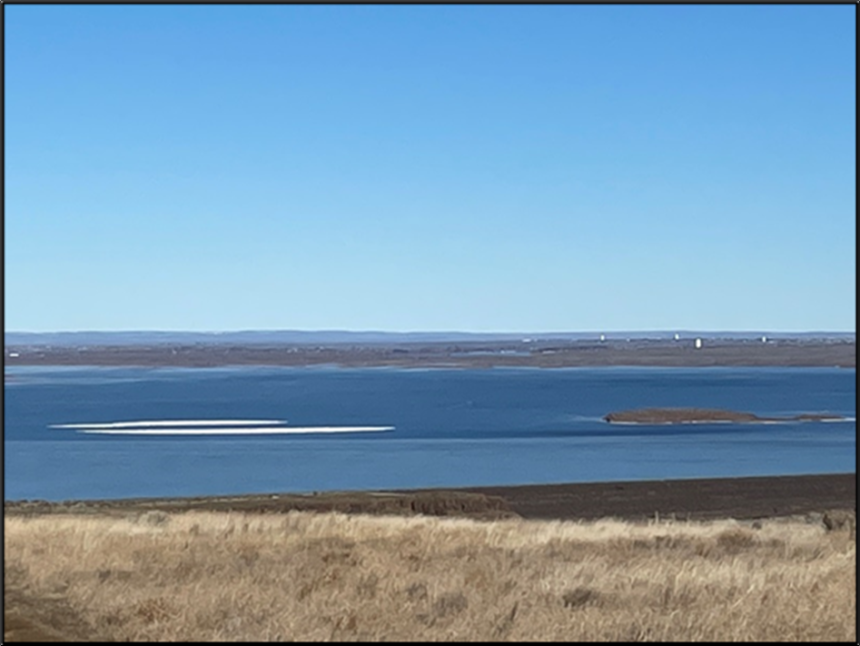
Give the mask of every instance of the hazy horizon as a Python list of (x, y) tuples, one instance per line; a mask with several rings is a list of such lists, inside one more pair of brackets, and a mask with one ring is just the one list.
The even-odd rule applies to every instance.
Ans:
[(187, 335), (277, 335), (281, 334), (310, 335), (340, 334), (345, 335), (385, 335), (394, 336), (423, 335), (442, 336), (449, 335), (472, 336), (536, 336), (559, 335), (594, 336), (604, 335), (611, 336), (639, 334), (679, 335), (700, 334), (756, 335), (761, 334), (810, 336), (808, 335), (837, 335), (841, 336), (856, 335), (855, 330), (786, 330), (764, 329), (682, 329), (678, 328), (662, 329), (586, 330), (567, 329), (563, 330), (503, 330), (483, 331), (461, 330), (419, 330), (345, 329), (330, 328), (310, 329), (266, 329), (205, 330), (161, 329), (93, 330), (53, 330), (39, 331), (17, 330), (4, 330), (5, 336), (44, 335)]
[(847, 334), (857, 332), (853, 330), (825, 329), (803, 329), (799, 330), (785, 329), (746, 328), (716, 329), (694, 328), (635, 328), (613, 329), (584, 329), (570, 328), (551, 330), (479, 330), (457, 329), (417, 329), (396, 330), (377, 328), (292, 328), (288, 327), (278, 328), (262, 328), (209, 329), (159, 328), (88, 329), (5, 330), (5, 333), (21, 334), (94, 333), (187, 333), (212, 334), (258, 332), (334, 332), (404, 334), (422, 333), (493, 334), (549, 333), (612, 333), (639, 332), (679, 332), (702, 331), (739, 333), (763, 331), (805, 334), (821, 332), (827, 332)]

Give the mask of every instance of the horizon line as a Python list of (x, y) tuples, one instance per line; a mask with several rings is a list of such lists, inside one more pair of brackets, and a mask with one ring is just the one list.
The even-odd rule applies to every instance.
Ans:
[(770, 328), (731, 328), (727, 329), (705, 328), (688, 328), (639, 328), (617, 329), (576, 329), (533, 331), (535, 330), (481, 331), (448, 329), (444, 330), (425, 330), (421, 329), (403, 330), (328, 328), (305, 329), (295, 328), (253, 328), (218, 330), (172, 329), (114, 329), (110, 330), (98, 329), (31, 331), (29, 330), (4, 330), (4, 335), (19, 334), (113, 334), (143, 333), (148, 334), (234, 334), (257, 333), (315, 333), (378, 334), (400, 335), (415, 334), (431, 334), (444, 335), (449, 334), (486, 335), (539, 335), (562, 334), (618, 334), (641, 333), (684, 333), (688, 332), (703, 333), (747, 333), (751, 334), (764, 333), (787, 334), (856, 334), (856, 330), (823, 329), (785, 330)]

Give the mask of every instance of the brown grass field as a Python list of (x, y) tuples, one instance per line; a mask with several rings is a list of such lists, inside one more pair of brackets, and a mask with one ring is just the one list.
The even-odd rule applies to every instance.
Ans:
[(790, 519), (631, 522), (616, 520), (568, 521), (379, 516), (293, 511), (282, 514), (192, 511), (177, 513), (154, 510), (119, 516), (61, 514), (5, 516), (5, 639), (242, 641), (544, 640), (648, 640), (856, 641), (856, 537), (852, 512), (846, 525)]

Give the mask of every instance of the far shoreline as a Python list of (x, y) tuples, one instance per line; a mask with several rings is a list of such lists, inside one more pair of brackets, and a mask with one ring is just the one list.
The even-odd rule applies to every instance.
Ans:
[(783, 367), (856, 368), (856, 341), (782, 340), (765, 342), (746, 340), (710, 340), (699, 349), (689, 341), (632, 339), (628, 341), (550, 341), (528, 344), (509, 342), (409, 343), (304, 345), (300, 344), (256, 344), (250, 345), (190, 344), (125, 345), (80, 347), (37, 345), (6, 345), (4, 355), (4, 366), (199, 368), (270, 366), (303, 367), (453, 369), (617, 367)]

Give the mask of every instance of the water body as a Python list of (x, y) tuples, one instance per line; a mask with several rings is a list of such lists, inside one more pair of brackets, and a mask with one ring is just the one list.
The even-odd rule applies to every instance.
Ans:
[[(8, 369), (5, 390), (5, 499), (47, 500), (465, 486), (847, 472), (856, 470), (856, 370), (825, 368), (620, 368), (430, 370), (254, 367), (198, 369), (16, 367)], [(614, 426), (600, 419), (608, 412), (634, 408), (671, 406), (733, 409), (773, 417), (823, 411), (851, 418), (839, 423), (725, 424)]]

